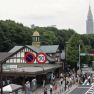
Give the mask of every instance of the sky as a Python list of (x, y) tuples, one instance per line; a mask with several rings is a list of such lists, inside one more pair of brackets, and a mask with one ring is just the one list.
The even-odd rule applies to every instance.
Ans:
[[(0, 20), (8, 20), (8, 19), (12, 20), (16, 22), (22, 23), (24, 26), (28, 26), (29, 27), (33, 24), (40, 27), (45, 27), (53, 25), (56, 25), (56, 28), (61, 29), (70, 29), (68, 28), (75, 30), (77, 33), (82, 34), (86, 34), (86, 21), (89, 8), (89, 3), (90, 3), (92, 14), (94, 15), (94, 0), (0, 0)], [(94, 16), (92, 17), (94, 18)]]

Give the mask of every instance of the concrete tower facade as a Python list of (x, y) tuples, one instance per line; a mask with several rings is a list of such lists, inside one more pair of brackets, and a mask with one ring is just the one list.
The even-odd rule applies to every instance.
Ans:
[(90, 5), (89, 4), (89, 9), (86, 22), (86, 33), (88, 34), (92, 34), (94, 29), (93, 26), (93, 15), (92, 14)]

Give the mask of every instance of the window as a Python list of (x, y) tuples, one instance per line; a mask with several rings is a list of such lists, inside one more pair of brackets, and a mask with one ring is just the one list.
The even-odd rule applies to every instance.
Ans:
[(38, 36), (38, 40), (39, 42), (39, 38)]
[(37, 42), (37, 38), (36, 36), (36, 40)]
[(33, 42), (37, 41), (36, 40), (36, 37), (33, 37)]

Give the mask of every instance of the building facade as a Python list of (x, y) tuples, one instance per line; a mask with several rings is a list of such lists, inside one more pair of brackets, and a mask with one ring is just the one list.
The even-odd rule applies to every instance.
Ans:
[(89, 9), (86, 22), (86, 34), (93, 34), (94, 29), (93, 24), (93, 15), (92, 14), (90, 5), (89, 4)]
[[(0, 53), (0, 63), (2, 63), (3, 71), (2, 70), (3, 74), (3, 77), (4, 75), (5, 79), (10, 76), (11, 77), (17, 76), (16, 77), (16, 79), (21, 78), (22, 76), (23, 80), (23, 86), (24, 86), (26, 79), (27, 77), (31, 83), (32, 79), (36, 79), (37, 80), (37, 84), (40, 84), (43, 79), (45, 79), (48, 84), (49, 80), (49, 76), (50, 78), (52, 74), (58, 74), (58, 78), (60, 75), (59, 75), (62, 70), (62, 65), (63, 65), (61, 61), (61, 51), (59, 47), (59, 45), (40, 45), (40, 36), (38, 32), (36, 31), (35, 31), (32, 36), (33, 36), (33, 40), (32, 45), (18, 46), (13, 47), (9, 52)], [(45, 63), (43, 64), (39, 64), (36, 59), (36, 57), (38, 53), (45, 53), (45, 54), (47, 57), (47, 59)], [(35, 61), (31, 64), (27, 64), (25, 60), (24, 59), (24, 58), (27, 53), (32, 53), (35, 57)]]

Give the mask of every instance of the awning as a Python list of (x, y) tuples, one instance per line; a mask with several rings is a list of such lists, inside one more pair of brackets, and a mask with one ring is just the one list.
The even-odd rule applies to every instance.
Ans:
[[(27, 76), (31, 75), (35, 76), (36, 75), (41, 75), (39, 74), (47, 73), (53, 71), (58, 68), (62, 67), (62, 65), (58, 64), (14, 64), (13, 65), (17, 65), (17, 69), (6, 69), (4, 68), (3, 73), (3, 75), (7, 75), (5, 74), (10, 75), (17, 75), (26, 76), (27, 74)], [(3, 63), (3, 67), (5, 67), (5, 66), (9, 64), (4, 64)], [(11, 65), (13, 64), (10, 64)], [(37, 67), (36, 68), (36, 66), (37, 66)]]
[[(3, 88), (3, 92), (8, 92), (6, 93), (10, 92), (11, 93), (22, 88), (24, 86), (14, 84), (10, 84), (4, 87)], [(1, 91), (1, 90), (0, 89), (0, 91)]]

